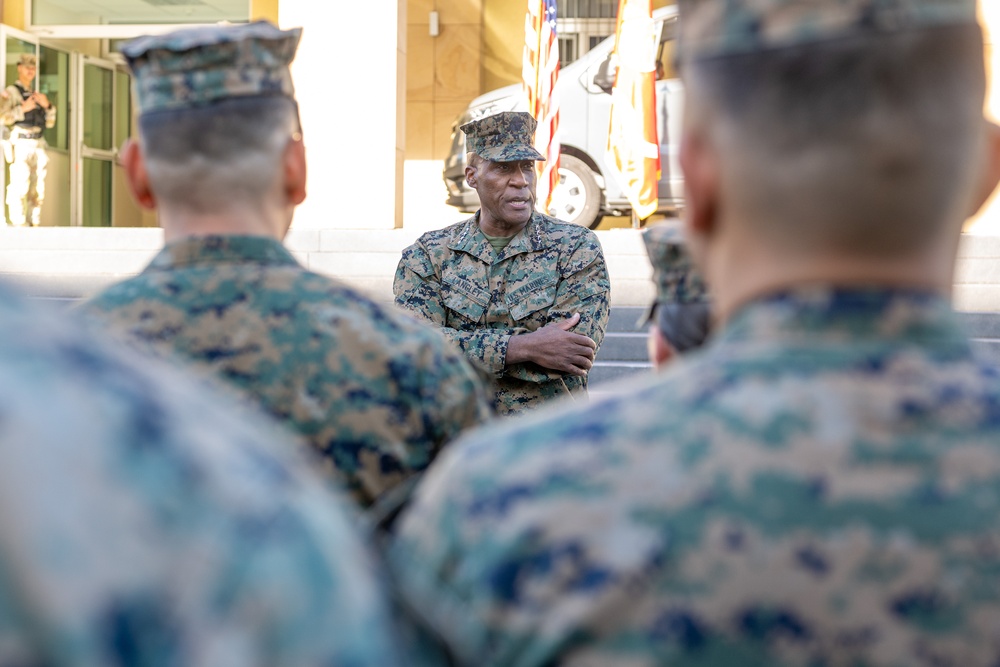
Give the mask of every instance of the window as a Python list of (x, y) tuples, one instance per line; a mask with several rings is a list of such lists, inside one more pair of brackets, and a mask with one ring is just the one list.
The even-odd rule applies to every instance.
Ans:
[(167, 24), (214, 23), (219, 21), (246, 22), (250, 19), (250, 0), (118, 0), (111, 2), (100, 0), (31, 0), (31, 25), (36, 26)]
[(557, 0), (557, 16), (561, 19), (604, 19), (617, 17), (618, 0)]
[(557, 4), (558, 32), (560, 40), (573, 38), (574, 42), (572, 53), (568, 55), (560, 54), (560, 61), (563, 66), (581, 57), (610, 35), (615, 34), (618, 0), (558, 0)]
[(560, 67), (564, 67), (578, 58), (577, 51), (578, 42), (577, 35), (572, 34), (570, 35), (559, 35), (558, 40)]

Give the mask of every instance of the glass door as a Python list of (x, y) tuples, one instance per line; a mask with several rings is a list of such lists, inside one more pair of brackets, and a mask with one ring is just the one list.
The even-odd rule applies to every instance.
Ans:
[[(70, 139), (73, 125), (71, 110), (71, 53), (39, 43), (37, 37), (0, 24), (0, 40), (4, 44), (0, 54), (0, 87), (7, 92), (6, 100), (20, 92), (8, 90), (23, 76), (27, 81), (26, 89), (41, 93), (56, 110), (55, 126), (42, 129), (41, 140), (33, 143), (33, 150), (27, 150), (27, 142), (19, 142), (21, 135), (11, 138), (15, 117), (9, 113), (0, 124), (3, 167), (0, 171), (0, 201), (5, 202), (0, 208), (0, 226), (16, 217), (21, 221), (31, 221), (42, 226), (68, 226), (72, 220), (71, 174), (72, 168)], [(35, 68), (18, 68), (22, 56), (35, 56)], [(7, 207), (13, 201), (13, 209)]]
[(114, 166), (117, 154), (115, 123), (116, 118), (115, 99), (116, 74), (115, 63), (83, 55), (78, 60), (79, 101), (81, 99), (81, 112), (77, 114), (80, 138), (77, 177), (77, 224), (88, 227), (113, 227)]

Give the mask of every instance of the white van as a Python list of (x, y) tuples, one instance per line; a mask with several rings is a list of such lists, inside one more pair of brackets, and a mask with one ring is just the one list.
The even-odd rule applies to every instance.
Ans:
[[(556, 88), (560, 106), (560, 181), (553, 195), (553, 204), (548, 213), (554, 217), (593, 228), (597, 226), (604, 215), (630, 215), (631, 207), (616, 179), (612, 177), (605, 156), (610, 125), (611, 87), (614, 82), (614, 72), (610, 62), (615, 39), (612, 35), (576, 61), (561, 70)], [(673, 63), (676, 34), (676, 6), (655, 10), (653, 17), (661, 34), (657, 70), (661, 75), (656, 82), (657, 116), (661, 163), (661, 179), (659, 183), (659, 211), (679, 210), (683, 203), (683, 181), (677, 158), (683, 94)], [(457, 120), (453, 128), (451, 151), (446, 161), (443, 175), (449, 194), (447, 203), (469, 213), (479, 208), (478, 194), (465, 183), (465, 136), (458, 128), (467, 122), (504, 111), (526, 111), (526, 100), (520, 84), (501, 88), (476, 98)]]

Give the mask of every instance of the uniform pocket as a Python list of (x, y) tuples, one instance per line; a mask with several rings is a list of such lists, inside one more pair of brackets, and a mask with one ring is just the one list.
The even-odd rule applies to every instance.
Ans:
[(486, 289), (461, 276), (447, 274), (442, 279), (442, 296), (445, 306), (450, 310), (475, 323), (481, 322), (490, 300), (490, 292)]
[(513, 320), (520, 321), (541, 310), (550, 308), (555, 302), (558, 284), (558, 276), (543, 276), (534, 279), (508, 293), (507, 300), (509, 311)]

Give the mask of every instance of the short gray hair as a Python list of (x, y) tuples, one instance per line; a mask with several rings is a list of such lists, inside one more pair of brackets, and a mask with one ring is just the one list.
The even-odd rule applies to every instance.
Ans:
[(744, 212), (747, 219), (762, 221), (760, 232), (776, 243), (814, 243), (816, 248), (852, 248), (888, 254), (905, 253), (927, 243), (943, 222), (952, 222), (974, 175), (976, 146), (981, 137), (985, 83), (982, 35), (977, 25), (932, 28), (891, 35), (865, 35), (798, 47), (685, 63), (684, 75), (690, 103), (709, 128), (723, 157), (724, 185), (735, 195), (729, 203)]
[(152, 189), (157, 197), (178, 206), (201, 212), (223, 211), (234, 201), (255, 202), (270, 192), (280, 175), (283, 154), (292, 135), (299, 130), (297, 107), (293, 101), (285, 98), (227, 100), (204, 108), (156, 113), (140, 117), (140, 140)]

